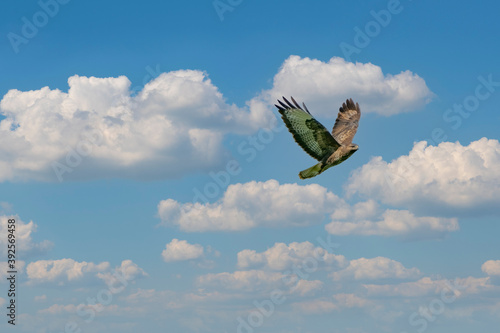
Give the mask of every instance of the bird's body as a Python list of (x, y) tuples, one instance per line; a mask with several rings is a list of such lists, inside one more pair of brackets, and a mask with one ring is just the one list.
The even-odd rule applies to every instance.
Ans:
[(319, 161), (319, 163), (299, 173), (299, 178), (304, 179), (314, 177), (329, 168), (341, 163), (350, 157), (354, 152), (358, 150), (358, 145), (352, 143), (352, 140), (357, 130), (360, 117), (360, 109), (358, 104), (349, 99), (340, 107), (337, 119), (331, 133), (309, 113), (307, 107), (303, 104), (304, 109), (291, 97), (293, 104), (283, 97), (284, 103), (278, 100), (280, 106), (276, 105), (287, 127), (294, 137), (295, 141), (310, 155)]

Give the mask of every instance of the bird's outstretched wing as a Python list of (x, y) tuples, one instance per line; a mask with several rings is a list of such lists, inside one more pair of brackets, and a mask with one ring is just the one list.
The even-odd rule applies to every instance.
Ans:
[(339, 109), (339, 112), (336, 121), (332, 130), (332, 134), (336, 141), (343, 145), (349, 145), (352, 141), (353, 138), (356, 133), (359, 123), (361, 112), (358, 103), (354, 103), (352, 99), (348, 99)]
[(278, 99), (279, 105), (274, 105), (278, 108), (283, 120), (296, 141), (309, 155), (318, 160), (321, 161), (326, 154), (330, 154), (337, 149), (340, 145), (323, 125), (316, 120), (309, 112), (304, 103), (303, 105), (304, 109), (292, 98), (293, 104), (283, 97), (284, 103)]

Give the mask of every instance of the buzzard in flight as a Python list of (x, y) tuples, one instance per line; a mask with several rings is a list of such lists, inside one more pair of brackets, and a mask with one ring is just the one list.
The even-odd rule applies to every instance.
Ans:
[(358, 103), (354, 103), (352, 99), (349, 99), (340, 107), (338, 115), (331, 134), (325, 127), (312, 116), (304, 103), (303, 108), (291, 97), (293, 104), (283, 97), (284, 102), (278, 100), (280, 105), (275, 105), (278, 109), (287, 127), (292, 134), (295, 140), (308, 154), (319, 161), (319, 163), (299, 173), (299, 177), (302, 179), (310, 178), (318, 175), (327, 169), (343, 162), (358, 150), (358, 145), (351, 142), (357, 130), (361, 113)]

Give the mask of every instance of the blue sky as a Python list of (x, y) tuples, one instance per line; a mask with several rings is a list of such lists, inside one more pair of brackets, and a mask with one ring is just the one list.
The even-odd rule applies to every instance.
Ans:
[[(498, 136), (500, 93), (498, 4), (490, 0), (479, 5), (419, 0), (360, 2), (238, 1), (146, 2), (42, 1), (5, 4), (0, 14), (0, 120), (0, 246), (1, 308), (9, 302), (5, 280), (7, 219), (15, 217), (19, 230), (18, 316), (15, 329), (2, 320), (0, 327), (8, 332), (135, 332), (140, 329), (155, 332), (443, 332), (495, 331), (500, 319), (500, 262), (499, 249), (500, 145)], [(296, 174), (314, 163), (293, 141), (273, 105), (282, 94), (306, 103), (314, 116), (331, 129), (341, 102), (349, 97), (359, 102), (363, 114), (354, 142), (361, 148), (347, 161), (310, 180), (301, 181)], [(118, 291), (116, 275), (128, 282)], [(103, 304), (92, 305), (92, 297)]]

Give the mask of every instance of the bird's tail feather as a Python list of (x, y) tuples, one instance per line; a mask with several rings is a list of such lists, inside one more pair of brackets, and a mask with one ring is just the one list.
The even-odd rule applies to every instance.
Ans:
[(312, 177), (316, 176), (322, 172), (322, 164), (321, 162), (307, 169), (300, 172), (299, 175), (300, 179), (312, 178)]

